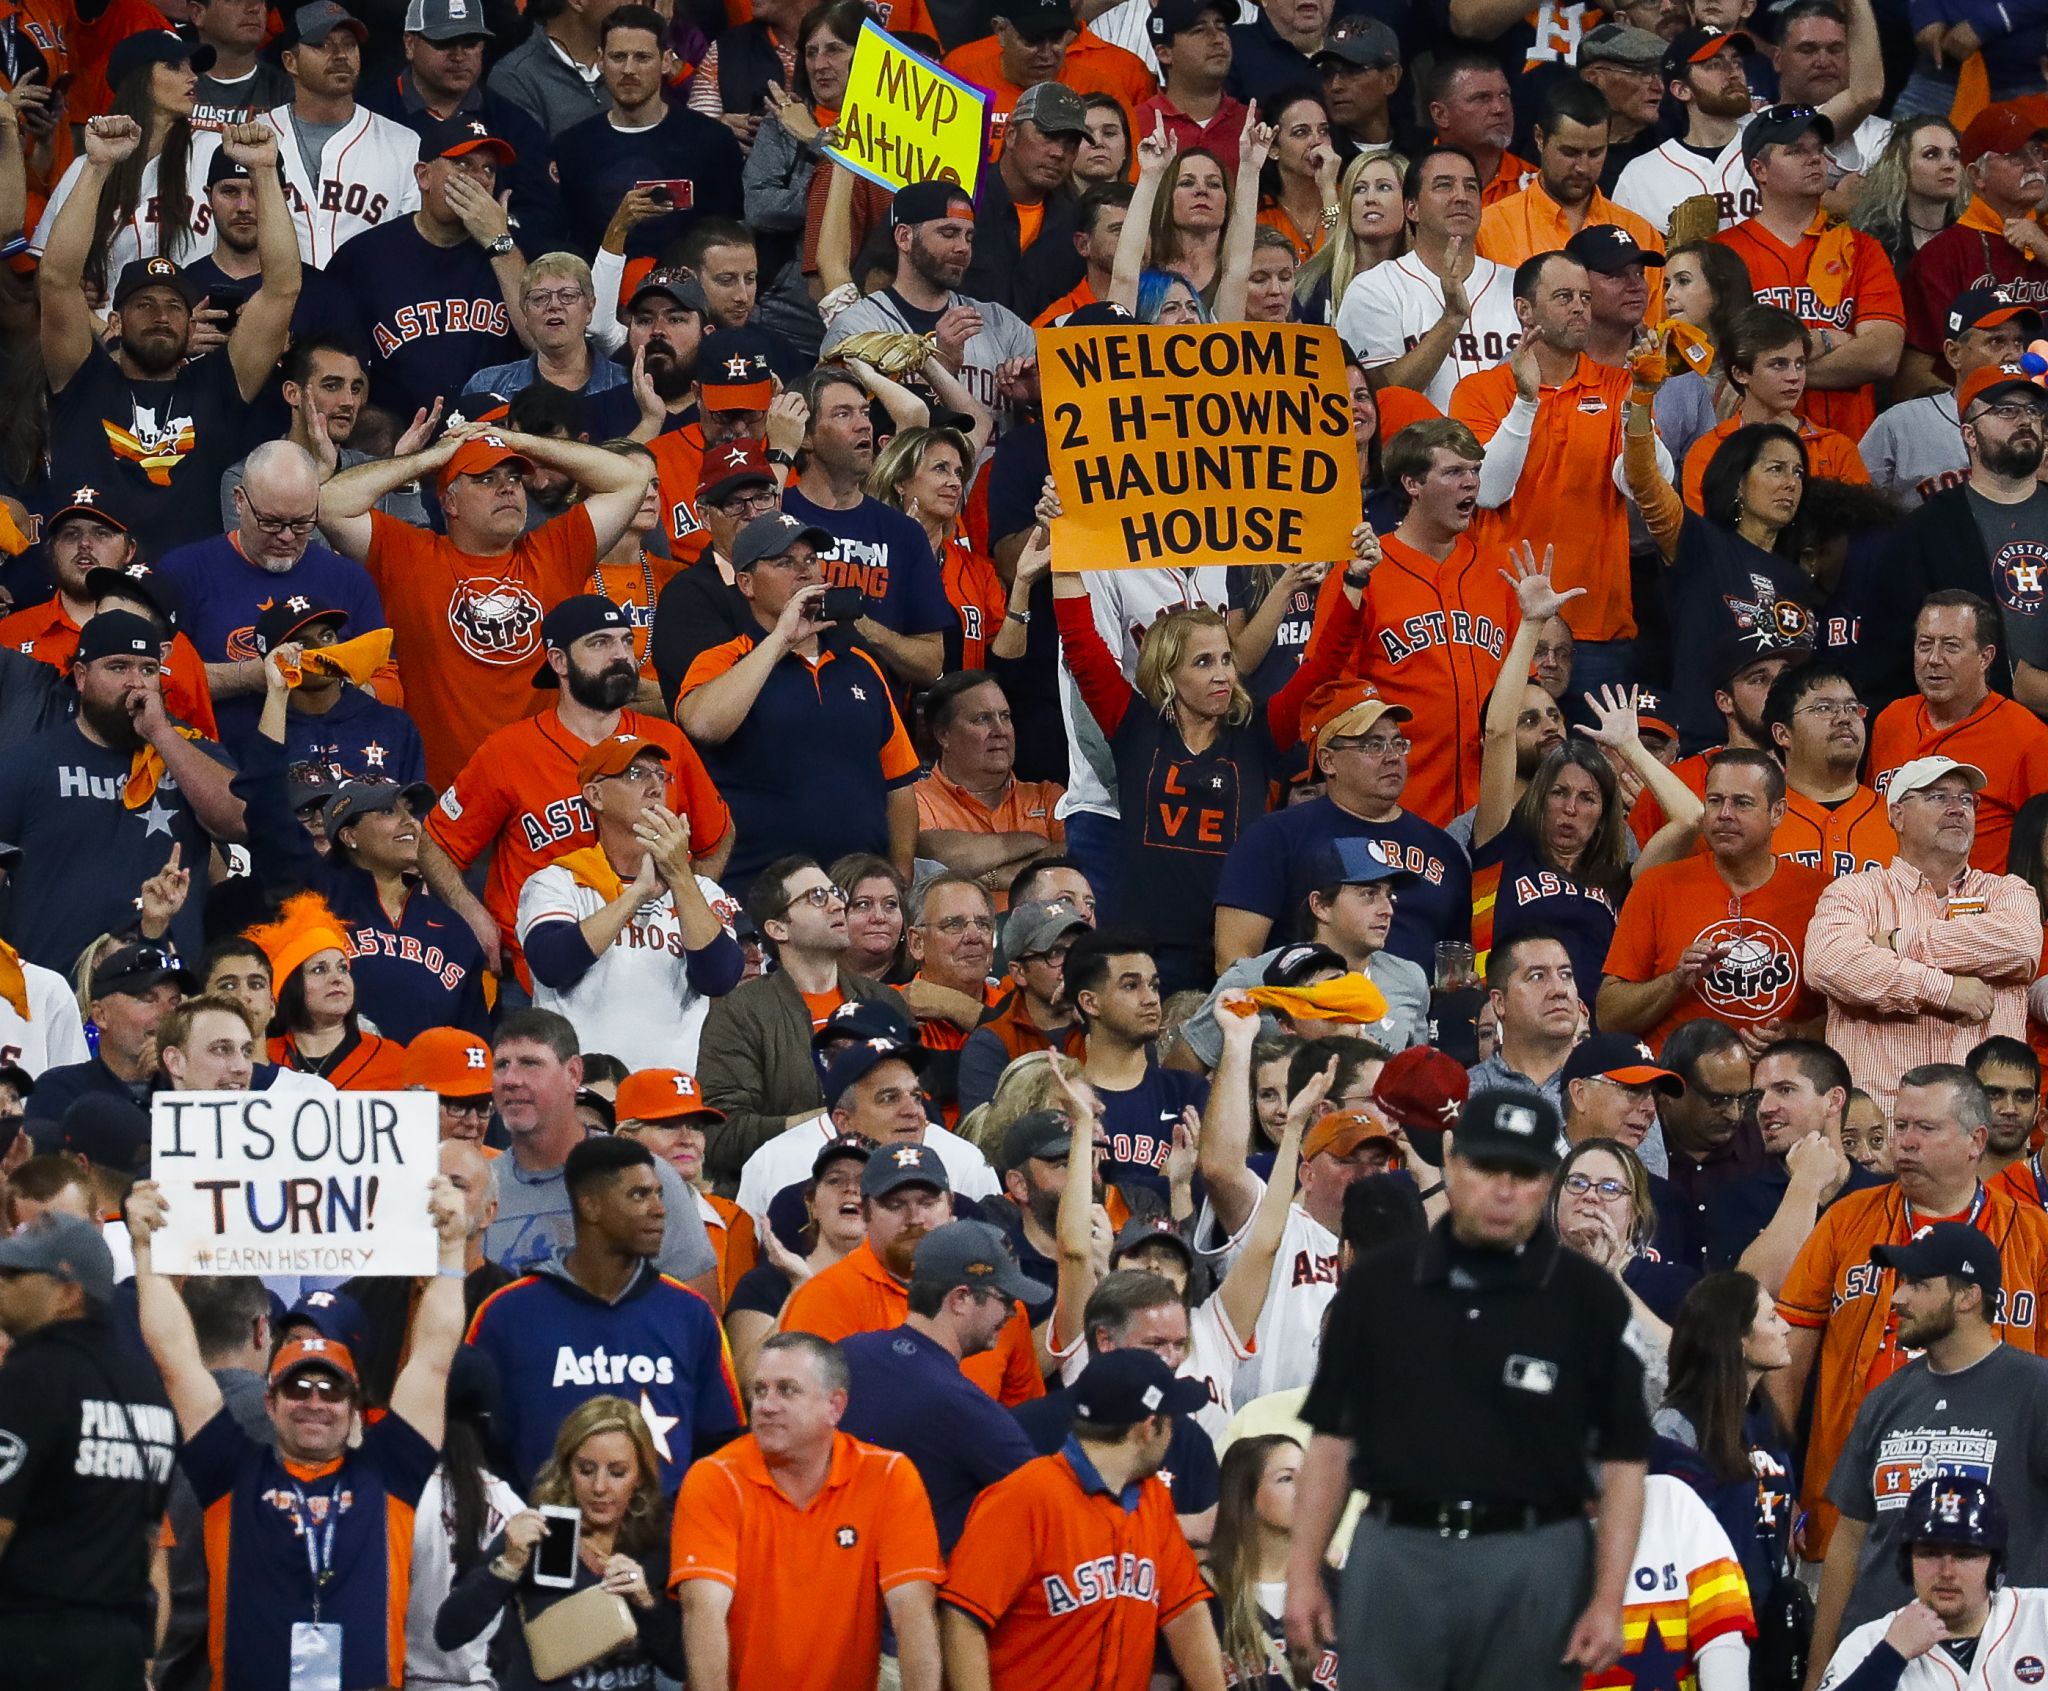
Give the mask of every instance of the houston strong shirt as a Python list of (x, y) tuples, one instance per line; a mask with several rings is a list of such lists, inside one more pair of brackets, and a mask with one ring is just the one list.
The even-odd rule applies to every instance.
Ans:
[(531, 684), (541, 660), (540, 624), (548, 609), (583, 589), (596, 562), (595, 537), (586, 510), (578, 506), (519, 538), (508, 552), (493, 556), (465, 553), (450, 539), (414, 528), (379, 511), (370, 512), (371, 540), (364, 562), (380, 592), (394, 636), (410, 713), (420, 727), (427, 751), (428, 779), (439, 788), (451, 784), (471, 754), (493, 730), (529, 714), (544, 697)]

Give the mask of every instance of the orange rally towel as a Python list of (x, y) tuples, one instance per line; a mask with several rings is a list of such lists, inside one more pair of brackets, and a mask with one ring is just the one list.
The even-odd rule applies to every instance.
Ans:
[(8, 1004), (24, 1022), (30, 1019), (30, 1009), (26, 989), (25, 975), (18, 954), (12, 946), (0, 939), (0, 1000)]
[[(1364, 973), (1354, 972), (1306, 987), (1255, 986), (1244, 990), (1254, 1004), (1293, 1018), (1347, 1022), (1363, 1024), (1377, 1022), (1388, 1016), (1388, 1004), (1381, 990)], [(1250, 1014), (1247, 1010), (1233, 1005), (1236, 1014)]]
[(393, 635), (389, 629), (374, 631), (328, 647), (304, 649), (298, 665), (279, 664), (279, 668), (291, 688), (300, 685), (306, 673), (335, 675), (359, 685), (368, 685), (374, 674), (389, 661)]
[(1846, 222), (1837, 222), (1822, 230), (1809, 268), (1806, 282), (1823, 306), (1832, 309), (1840, 304), (1853, 273), (1853, 245), (1856, 231)]
[[(167, 767), (160, 753), (152, 746), (145, 744), (135, 752), (131, 766), (131, 772), (123, 792), (124, 809), (135, 810), (144, 807), (154, 796)], [(188, 741), (202, 738), (197, 730), (181, 724), (173, 724), (178, 734)]]

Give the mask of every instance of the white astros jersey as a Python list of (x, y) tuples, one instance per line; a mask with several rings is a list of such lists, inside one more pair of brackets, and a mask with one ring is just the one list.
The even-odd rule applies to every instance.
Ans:
[[(2005, 1587), (1994, 1593), (1970, 1672), (1966, 1673), (1939, 1645), (1907, 1664), (1897, 1683), (1898, 1691), (2004, 1691), (2010, 1687), (2032, 1687), (2048, 1682), (2048, 1589)], [(1821, 1691), (1835, 1691), (1878, 1646), (1896, 1615), (1896, 1609), (1856, 1629), (1838, 1646), (1820, 1683)]]
[(1615, 203), (1647, 219), (1658, 232), (1667, 234), (1671, 214), (1682, 201), (1702, 194), (1717, 199), (1720, 228), (1726, 229), (1759, 213), (1762, 201), (1743, 161), (1740, 132), (1710, 159), (1674, 138), (1631, 161), (1622, 171), (1612, 197)]
[(327, 140), (322, 152), (319, 183), (310, 180), (289, 104), (268, 110), (261, 118), (277, 132), (286, 188), (302, 261), (325, 268), (340, 245), (357, 234), (415, 212), (420, 203), (414, 168), (419, 161), (420, 137), (413, 129), (358, 105), (354, 120)]
[(92, 1055), (86, 1041), (76, 997), (62, 975), (33, 963), (19, 962), (28, 1015), (25, 1020), (4, 995), (0, 997), (0, 1066), (19, 1066), (32, 1080), (51, 1068), (89, 1061)]
[[(1338, 307), (1334, 324), (1345, 345), (1358, 353), (1367, 369), (1392, 363), (1414, 347), (1442, 319), (1444, 303), (1440, 281), (1412, 254), (1384, 262), (1353, 279)], [(1451, 391), (1463, 377), (1502, 363), (1513, 351), (1522, 333), (1512, 300), (1513, 271), (1481, 257), (1464, 285), (1472, 310), (1451, 351), (1422, 392), (1441, 411), (1448, 413)]]
[[(1231, 1401), (1241, 1404), (1271, 1393), (1310, 1385), (1316, 1370), (1324, 1315), (1337, 1290), (1338, 1236), (1313, 1219), (1298, 1203), (1290, 1205), (1262, 1308), (1253, 1332), (1251, 1354), (1237, 1370)], [(1197, 1250), (1222, 1260), (1215, 1265), (1220, 1276), (1234, 1262), (1255, 1219), (1255, 1211), (1236, 1236), (1216, 1244), (1214, 1214), (1205, 1208), (1196, 1237)]]

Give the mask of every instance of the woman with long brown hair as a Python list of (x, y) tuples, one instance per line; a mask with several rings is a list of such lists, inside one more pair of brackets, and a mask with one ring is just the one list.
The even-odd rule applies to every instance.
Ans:
[(1299, 1691), (1301, 1687), (1335, 1685), (1337, 1657), (1334, 1647), (1325, 1649), (1317, 1662), (1298, 1664), (1290, 1658), (1283, 1627), (1287, 1565), (1292, 1543), (1297, 1480), (1303, 1457), (1302, 1445), (1283, 1433), (1240, 1438), (1225, 1452), (1220, 1467), (1216, 1519), (1203, 1570), (1215, 1594), (1213, 1606), (1228, 1682), (1242, 1691)]

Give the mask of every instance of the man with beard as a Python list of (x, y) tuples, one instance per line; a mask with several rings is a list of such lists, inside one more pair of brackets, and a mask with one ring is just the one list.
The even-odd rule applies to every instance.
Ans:
[[(1538, 679), (1539, 665), (1532, 665), (1531, 678), (1522, 684), (1522, 698), (1515, 725), (1515, 769), (1513, 801), (1519, 803), (1542, 757), (1566, 739), (1566, 721), (1554, 695)], [(1473, 825), (1478, 809), (1476, 804), (1448, 822), (1444, 831), (1469, 853), (1472, 848)], [(1550, 623), (1563, 628), (1562, 617), (1553, 617)]]
[(2048, 395), (2011, 360), (1981, 367), (1965, 377), (1956, 392), (1956, 408), (1969, 467), (1962, 484), (1933, 493), (1898, 526), (1886, 564), (1888, 576), (1913, 589), (1962, 589), (1998, 604), (2003, 629), (1987, 683), (2032, 709), (2048, 709), (2048, 599), (2043, 598), (2041, 564), (2048, 538), (2048, 492), (2037, 479), (2048, 437)]
[[(635, 394), (644, 410), (631, 438), (645, 441), (678, 426), (696, 409), (692, 387), (701, 339), (710, 325), (707, 301), (695, 280), (678, 269), (666, 267), (648, 271), (614, 315), (599, 307), (592, 329), (616, 355), (622, 347), (628, 369), (645, 369), (646, 383), (635, 380)], [(592, 274), (601, 302), (615, 293), (609, 271), (623, 272), (623, 244), (615, 254), (609, 245), (600, 249)]]
[[(830, 1341), (901, 1326), (909, 1311), (908, 1293), (919, 1242), (952, 1220), (953, 1193), (944, 1160), (927, 1144), (893, 1143), (879, 1148), (863, 1170), (861, 1189), (868, 1236), (854, 1252), (798, 1285), (783, 1308), (780, 1327), (786, 1332), (810, 1332)], [(1014, 1303), (992, 1347), (962, 1362), (963, 1374), (997, 1400), (1010, 1407), (1045, 1395), (1028, 1319), (1022, 1305)]]
[[(429, 885), (476, 927), (481, 920), (501, 935), (507, 963), (532, 990), (517, 937), (519, 893), (537, 869), (563, 852), (594, 846), (598, 838), (577, 771), (593, 747), (622, 735), (661, 748), (668, 776), (660, 802), (688, 831), (694, 870), (716, 882), (733, 848), (731, 817), (694, 749), (674, 724), (627, 708), (638, 687), (631, 626), (620, 608), (592, 594), (565, 599), (543, 622), (544, 663), (533, 686), (560, 691), (554, 707), (502, 727), (483, 741), (429, 817), (419, 857)], [(463, 884), (463, 874), (488, 850), (493, 858), (482, 904)]]
[[(1007, 1235), (1013, 1255), (1025, 1274), (1051, 1285), (1057, 1281), (1061, 1259), (1058, 1231), (1061, 1203), (1073, 1163), (1073, 1120), (1062, 1108), (1050, 1107), (1029, 1112), (1008, 1126), (1000, 1146), (1002, 1201), (985, 1202), (983, 1209)], [(1101, 1170), (1110, 1148), (1099, 1123), (1092, 1126), (1092, 1152), (1088, 1167), (1090, 1228), (1097, 1241), (1112, 1239), (1116, 1230), (1105, 1206), (1106, 1189)]]
[(567, 1016), (588, 1048), (602, 1047), (637, 1071), (674, 1063), (695, 1070), (698, 1038), (709, 1003), (738, 985), (744, 961), (726, 924), (738, 911), (715, 881), (694, 872), (688, 826), (661, 803), (670, 783), (666, 750), (654, 742), (621, 731), (587, 749), (575, 770), (584, 807), (594, 820), (595, 843), (557, 856), (530, 877), (520, 891), (517, 913), (518, 942), (534, 983), (535, 1004)]
[(2048, 1584), (2048, 1360), (2000, 1335), (1999, 1312), (2034, 1289), (2023, 1280), (2027, 1255), (2005, 1252), (1974, 1225), (1940, 1220), (1905, 1242), (1876, 1243), (1869, 1262), (1895, 1276), (1889, 1298), (1900, 1348), (1919, 1354), (1864, 1397), (1826, 1490), (1840, 1517), (1827, 1549), (1817, 1597), (1812, 1662), (1825, 1662), (1839, 1639), (1911, 1598), (1906, 1560), (1900, 1556), (1914, 1520), (1900, 1475), (1966, 1475), (1977, 1483), (1994, 1484), (2012, 1514), (2006, 1573), (2021, 1587)]
[(97, 206), (113, 172), (143, 144), (142, 127), (132, 117), (96, 117), (86, 126), (81, 176), (54, 222), (38, 273), (41, 349), (51, 402), (48, 442), (54, 486), (111, 489), (136, 511), (136, 541), (152, 557), (209, 534), (215, 526), (220, 474), (242, 454), (248, 430), (245, 417), (285, 348), (301, 282), (300, 260), (277, 168), (278, 138), (260, 122), (223, 131), (221, 150), (252, 171), (262, 285), (243, 307), (221, 355), (187, 362), (197, 292), (187, 275), (166, 258), (139, 259), (123, 267), (110, 297), (114, 350), (102, 346), (83, 286)]
[[(706, 541), (694, 502), (706, 476), (706, 461), (716, 448), (766, 449), (777, 490), (786, 483), (804, 439), (809, 414), (803, 393), (775, 393), (773, 337), (756, 327), (712, 328), (707, 309), (700, 318), (706, 325), (680, 389), (690, 402), (675, 414), (695, 417), (674, 425), (663, 396), (676, 387), (677, 372), (664, 373), (655, 359), (656, 339), (648, 339), (646, 373), (634, 383), (642, 420), (632, 437), (649, 444), (661, 495), (664, 528), (677, 558), (698, 559)], [(686, 279), (665, 286), (671, 301), (688, 296), (687, 309), (701, 309), (703, 295)]]
[[(262, 283), (257, 227), (257, 193), (248, 168), (223, 149), (215, 149), (208, 164), (204, 193), (215, 236), (213, 251), (185, 266), (185, 275), (210, 309), (224, 311), (230, 324)], [(320, 268), (302, 263), (300, 293), (291, 317), (294, 342), (351, 320), (353, 306)], [(229, 0), (216, 0), (224, 9)]]
[(1035, 357), (1035, 340), (1029, 325), (1003, 304), (973, 299), (958, 291), (973, 260), (975, 212), (972, 202), (956, 183), (924, 180), (898, 190), (892, 202), (888, 228), (898, 261), (892, 284), (862, 298), (835, 317), (824, 335), (821, 358), (852, 334), (877, 331), (934, 336), (940, 357), (987, 409), (1000, 414), (1004, 403), (997, 379), (998, 366), (1011, 359)]
[(1666, 50), (1661, 68), (1664, 90), (1687, 115), (1684, 135), (1668, 140), (1623, 168), (1613, 191), (1615, 203), (1636, 213), (1659, 229), (1668, 228), (1672, 212), (1684, 200), (1702, 195), (1714, 198), (1721, 228), (1758, 213), (1762, 201), (1748, 174), (1739, 139), (1741, 124), (1753, 108), (1743, 55), (1752, 49), (1752, 39), (1744, 33), (1695, 26), (1678, 33)]
[[(187, 737), (166, 713), (160, 685), (161, 639), (156, 625), (127, 611), (110, 611), (90, 619), (81, 631), (70, 669), (78, 695), (78, 717), (11, 747), (0, 771), (0, 838), (21, 847), (24, 860), (11, 872), (5, 938), (25, 958), (68, 973), (88, 944), (104, 933), (125, 931), (134, 921), (136, 890), (160, 872), (175, 845), (186, 865), (205, 865), (213, 840), (234, 841), (242, 836), (242, 804), (229, 792), (230, 770), (217, 744)], [(208, 877), (198, 873), (169, 930), (178, 951), (193, 956), (202, 948)]]
[(2038, 1123), (2041, 1092), (2041, 1063), (2025, 1040), (1996, 1034), (1971, 1050), (1964, 1063), (1985, 1091), (1989, 1112), (1988, 1136), (1983, 1168), (1987, 1181), (2019, 1166)]
[[(302, 599), (301, 611), (316, 607), (339, 614), (358, 636), (386, 627), (380, 599), (363, 566), (340, 556), (315, 539), (321, 481), (320, 467), (304, 448), (287, 439), (264, 443), (244, 460), (229, 498), (232, 509), (228, 531), (176, 550), (161, 561), (160, 570), (184, 597), (184, 630), (204, 660), (223, 741), (238, 744), (253, 731), (264, 688), (262, 652), (255, 639), (258, 622), (270, 611)], [(369, 675), (368, 690), (388, 706), (403, 703), (396, 663), (388, 658)], [(315, 352), (314, 366), (345, 359), (360, 379), (360, 367), (345, 354)], [(397, 773), (348, 765), (357, 775)], [(331, 683), (338, 678), (307, 676), (307, 683)], [(319, 694), (331, 704), (332, 692)]]
[(1786, 767), (1786, 813), (1772, 839), (1772, 849), (1780, 856), (1821, 870), (1830, 877), (1882, 868), (1896, 855), (1897, 839), (1880, 796), (1857, 779), (1866, 743), (1865, 708), (1848, 678), (1826, 663), (1814, 662), (1787, 671), (1772, 685), (1764, 705), (1763, 722)]
[[(1720, 746), (1709, 746), (1670, 765), (1673, 773), (1693, 791), (1704, 797), (1708, 772), (1715, 760), (1729, 749), (1775, 750), (1764, 716), (1772, 686), (1808, 653), (1799, 648), (1782, 648), (1761, 653), (1740, 640), (1729, 642), (1720, 659), (1725, 681), (1714, 693), (1714, 703), (1722, 717), (1724, 737)], [(1640, 848), (1669, 820), (1653, 792), (1644, 791), (1629, 811), (1628, 824)]]

